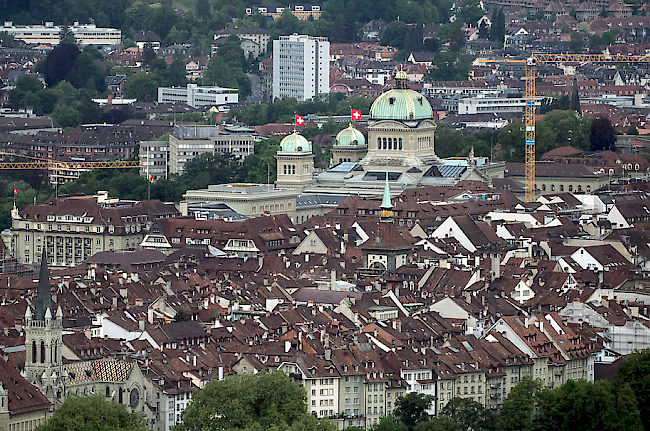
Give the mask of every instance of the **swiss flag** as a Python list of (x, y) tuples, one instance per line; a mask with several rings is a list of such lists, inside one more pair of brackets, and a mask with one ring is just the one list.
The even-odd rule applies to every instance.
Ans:
[(18, 195), (19, 193), (19, 192), (15, 187), (14, 189), (14, 195)]
[(296, 126), (304, 126), (305, 124), (305, 119), (301, 116), (297, 114), (295, 116), (295, 122)]
[(360, 120), (362, 115), (362, 111), (361, 110), (351, 109), (351, 116), (352, 120), (356, 121)]

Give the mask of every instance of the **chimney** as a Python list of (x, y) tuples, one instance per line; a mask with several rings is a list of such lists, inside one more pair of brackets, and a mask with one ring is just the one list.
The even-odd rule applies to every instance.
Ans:
[(288, 353), (290, 351), (291, 347), (291, 341), (287, 341), (289, 340), (285, 341), (284, 349), (285, 353)]
[(144, 331), (145, 329), (145, 318), (143, 317), (139, 317), (138, 321), (139, 325), (139, 329), (140, 331)]
[(326, 348), (325, 351), (325, 359), (326, 361), (330, 361), (331, 360), (331, 356), (332, 350), (331, 348)]
[(152, 308), (148, 308), (147, 313), (147, 319), (149, 324), (153, 324), (153, 310)]
[(401, 320), (397, 319), (396, 322), (396, 328), (395, 328), (398, 332), (402, 332), (402, 325)]
[(467, 303), (467, 304), (471, 304), (471, 299), (472, 295), (471, 291), (467, 290), (469, 291), (465, 291), (465, 299)]
[(197, 365), (197, 356), (195, 355), (193, 355), (192, 359), (193, 367), (196, 367)]
[(525, 318), (524, 324), (525, 328), (528, 328), (529, 326), (529, 318), (527, 315)]
[(113, 308), (117, 308), (118, 304), (118, 300), (117, 296), (113, 296), (112, 301)]
[(219, 366), (218, 368), (218, 372), (219, 380), (220, 381), (224, 379), (223, 366)]

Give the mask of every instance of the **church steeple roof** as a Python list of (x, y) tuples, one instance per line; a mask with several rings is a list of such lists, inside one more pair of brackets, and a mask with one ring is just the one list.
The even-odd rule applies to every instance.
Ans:
[(50, 317), (52, 314), (51, 306), (52, 308), (51, 289), (49, 279), (49, 272), (47, 266), (47, 259), (45, 250), (44, 249), (41, 259), (41, 265), (37, 290), (37, 295), (34, 320), (44, 320), (47, 310), (50, 310)]
[(380, 218), (380, 222), (392, 222), (393, 212), (392, 210), (393, 206), (391, 202), (390, 195), (390, 190), (388, 178), (389, 174), (390, 173), (386, 172), (385, 184), (384, 189), (382, 202), (380, 206), (381, 213)]

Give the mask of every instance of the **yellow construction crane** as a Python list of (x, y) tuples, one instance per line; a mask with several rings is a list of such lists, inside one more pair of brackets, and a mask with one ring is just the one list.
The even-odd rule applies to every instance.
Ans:
[(508, 59), (484, 60), (478, 60), (483, 63), (500, 63), (525, 65), (525, 172), (525, 202), (531, 202), (535, 200), (535, 168), (536, 164), (535, 143), (535, 68), (538, 64), (561, 63), (600, 63), (607, 64), (630, 63), (650, 63), (650, 55), (592, 54), (553, 54), (535, 53), (523, 60)]
[(117, 160), (113, 161), (59, 161), (51, 159), (47, 159), (0, 151), (0, 155), (32, 159), (35, 160), (30, 162), (0, 162), (0, 169), (7, 170), (35, 169), (54, 170), (82, 170), (104, 168), (140, 168), (140, 161), (134, 161)]

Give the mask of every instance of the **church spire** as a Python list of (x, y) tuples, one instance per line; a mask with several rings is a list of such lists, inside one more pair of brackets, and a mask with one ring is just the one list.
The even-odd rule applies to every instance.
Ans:
[(390, 173), (386, 172), (385, 184), (382, 202), (380, 206), (381, 213), (380, 218), (380, 222), (388, 222), (393, 223), (393, 212), (392, 210), (393, 206), (391, 202), (390, 195), (389, 181), (388, 178), (389, 174)]
[(572, 88), (571, 105), (571, 110), (575, 111), (579, 114), (581, 114), (580, 99), (578, 89), (578, 85), (577, 74), (576, 76), (575, 74)]
[(34, 319), (42, 321), (45, 317), (47, 310), (50, 310), (50, 315), (52, 315), (52, 309), (51, 290), (49, 278), (49, 272), (47, 266), (47, 259), (45, 250), (45, 246), (41, 258), (41, 267), (39, 275), (39, 280), (37, 290), (37, 295)]

